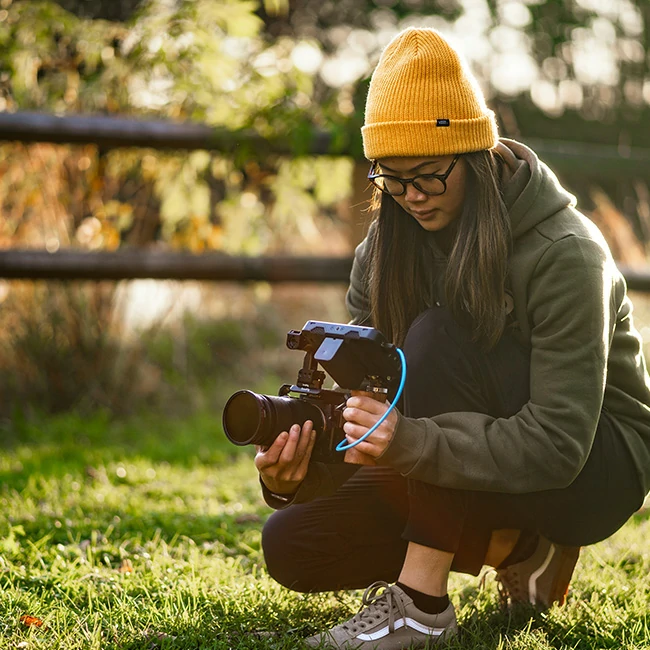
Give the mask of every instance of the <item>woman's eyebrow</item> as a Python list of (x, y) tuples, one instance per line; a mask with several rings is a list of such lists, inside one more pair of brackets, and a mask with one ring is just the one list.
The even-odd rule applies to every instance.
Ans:
[[(402, 172), (410, 172), (408, 173), (414, 172), (427, 165), (436, 164), (440, 162), (439, 160), (429, 160), (431, 161), (426, 161), (419, 164), (410, 169), (402, 170)], [(400, 170), (396, 170), (389, 167), (383, 164), (379, 163), (380, 167), (385, 170), (399, 173)]]

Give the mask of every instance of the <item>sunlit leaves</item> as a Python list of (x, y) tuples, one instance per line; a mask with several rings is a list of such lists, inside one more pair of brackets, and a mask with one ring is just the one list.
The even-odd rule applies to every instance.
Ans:
[(266, 11), (269, 15), (283, 15), (287, 14), (289, 10), (290, 4), (289, 0), (263, 0), (264, 7)]
[[(241, 1), (184, 0), (177, 3), (152, 0), (145, 2), (131, 24), (121, 25), (78, 18), (51, 2), (12, 5), (8, 22), (19, 37), (6, 51), (6, 62), (13, 68), (8, 107), (81, 112), (101, 110), (124, 113), (153, 112), (165, 117), (190, 118), (233, 129), (251, 126), (269, 137), (285, 132), (297, 149), (304, 149), (312, 131), (295, 115), (311, 105), (311, 75), (296, 69), (290, 58), (296, 42), (285, 37), (269, 45), (258, 36), (262, 25), (255, 2)], [(235, 181), (232, 162), (224, 169), (218, 154), (197, 151), (189, 155), (124, 150), (101, 153), (92, 147), (83, 152), (65, 147), (17, 147), (18, 157), (12, 155), (14, 145), (7, 145), (6, 169), (22, 158), (29, 177), (6, 176), (13, 181), (0, 186), (0, 209), (9, 209), (11, 227), (0, 234), (14, 245), (35, 245), (54, 250), (71, 244), (89, 249), (114, 249), (124, 244), (142, 245), (156, 238), (195, 252), (222, 248), (234, 252), (260, 252), (277, 241), (265, 220), (274, 203), (271, 184), (240, 175)], [(55, 229), (45, 227), (42, 212), (55, 213)], [(240, 151), (236, 164), (245, 164), (252, 152)], [(307, 205), (314, 214), (320, 209), (311, 199)], [(266, 175), (274, 175), (273, 165), (267, 165)], [(41, 183), (46, 192), (35, 192)]]
[(210, 192), (203, 175), (210, 162), (210, 156), (205, 152), (198, 151), (191, 154), (179, 164), (175, 165), (171, 162), (167, 167), (167, 173), (163, 173), (158, 177), (156, 185), (161, 201), (161, 215), (163, 219), (165, 232), (168, 236), (174, 231), (178, 223), (184, 219), (189, 218), (207, 219), (210, 213)]
[(212, 2), (208, 0), (196, 0), (196, 11), (201, 20), (221, 26), (223, 32), (235, 37), (255, 37), (263, 25), (261, 19), (254, 14), (258, 6), (258, 2), (247, 0), (227, 0), (220, 2)]
[[(0, 17), (0, 110), (35, 109), (61, 113), (109, 112), (201, 121), (228, 129), (250, 128), (267, 137), (283, 139), (296, 155), (308, 153), (316, 128), (333, 132), (334, 151), (351, 152), (351, 143), (357, 143), (365, 92), (358, 80), (369, 72), (382, 46), (400, 29), (409, 24), (436, 26), (455, 36), (488, 90), (509, 98), (529, 95), (537, 106), (555, 117), (567, 109), (580, 110), (591, 119), (603, 119), (624, 101), (627, 110), (645, 108), (650, 96), (644, 44), (646, 36), (639, 0), (581, 0), (573, 5), (557, 0), (465, 0), (430, 3), (406, 2), (329, 3), (269, 1), (262, 6), (250, 0), (145, 0), (129, 22), (123, 24), (78, 18), (50, 0), (14, 0)], [(233, 184), (211, 169), (222, 157), (234, 157), (234, 165), (242, 168), (266, 154), (236, 144), (228, 152), (206, 154), (210, 161), (198, 166), (184, 155), (140, 151), (85, 155), (92, 163), (83, 170), (72, 153), (64, 173), (48, 167), (57, 188), (47, 200), (34, 197), (30, 179), (11, 185), (11, 198), (5, 193), (0, 205), (11, 206), (8, 219), (22, 241), (46, 241), (51, 249), (67, 242), (95, 248), (131, 244), (141, 245), (158, 238), (194, 250), (215, 249), (255, 251), (277, 249), (292, 231), (296, 237), (311, 236), (304, 225), (315, 219), (318, 231), (337, 210), (325, 191), (317, 190), (300, 173), (287, 184), (276, 160), (266, 157), (264, 182), (248, 176)], [(40, 202), (65, 225), (34, 236), (44, 222), (38, 215)], [(112, 201), (131, 208), (129, 219), (110, 216), (105, 206)], [(21, 199), (23, 207), (21, 228), (15, 226)], [(29, 161), (30, 169), (46, 169)], [(291, 225), (281, 232), (277, 224)], [(287, 29), (277, 28), (285, 20)]]

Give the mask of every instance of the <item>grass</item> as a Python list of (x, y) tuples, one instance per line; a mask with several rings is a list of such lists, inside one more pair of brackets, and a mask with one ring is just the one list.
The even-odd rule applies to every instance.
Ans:
[[(26, 421), (18, 414), (0, 428), (0, 648), (41, 649), (202, 649), (297, 648), (299, 639), (351, 616), (359, 604), (359, 593), (304, 595), (289, 592), (273, 582), (266, 573), (260, 549), (260, 528), (269, 511), (261, 501), (251, 451), (234, 448), (224, 440), (217, 417), (201, 413), (179, 422), (153, 415), (114, 423), (102, 412), (85, 418), (72, 414)], [(641, 511), (612, 538), (583, 551), (568, 605), (542, 614), (523, 608), (508, 614), (499, 611), (495, 585), (481, 591), (475, 578), (454, 575), (451, 592), (464, 634), (454, 647), (521, 650), (632, 648), (650, 648), (650, 516)]]

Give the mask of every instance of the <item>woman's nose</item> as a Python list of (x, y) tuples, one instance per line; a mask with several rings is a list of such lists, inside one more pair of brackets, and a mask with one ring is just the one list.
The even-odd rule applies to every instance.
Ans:
[(427, 195), (422, 192), (415, 187), (412, 183), (408, 183), (406, 187), (405, 200), (409, 202), (420, 202), (427, 199)]

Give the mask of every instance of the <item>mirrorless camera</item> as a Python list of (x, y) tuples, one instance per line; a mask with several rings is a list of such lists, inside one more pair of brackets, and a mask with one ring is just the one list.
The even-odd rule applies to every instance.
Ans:
[[(334, 449), (344, 439), (342, 410), (353, 391), (360, 391), (381, 401), (393, 396), (400, 379), (401, 362), (394, 345), (388, 342), (380, 331), (373, 328), (309, 320), (302, 329), (288, 331), (286, 344), (289, 349), (305, 351), (305, 356), (295, 384), (285, 384), (280, 387), (278, 396), (264, 395), (248, 390), (241, 390), (233, 394), (226, 403), (223, 413), (223, 428), (230, 442), (241, 446), (253, 444), (269, 447), (281, 432), (288, 431), (293, 424), (303, 425), (308, 419), (313, 422), (316, 435), (311, 460), (329, 463), (342, 462), (345, 454)], [(322, 388), (327, 372), (341, 389), (333, 390)]]

